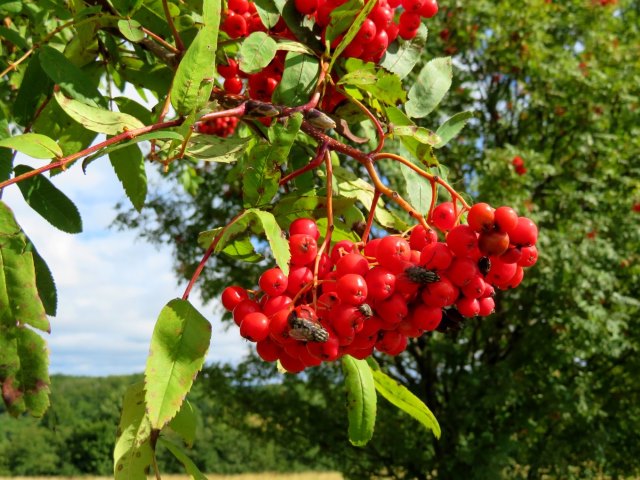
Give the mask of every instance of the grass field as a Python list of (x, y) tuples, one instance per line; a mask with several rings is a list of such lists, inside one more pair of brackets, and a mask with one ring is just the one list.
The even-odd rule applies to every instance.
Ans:
[[(233, 475), (207, 475), (208, 480), (343, 480), (342, 474), (335, 472), (316, 472), (290, 473), (286, 474), (282, 473), (263, 472), (261, 473), (253, 473)], [(72, 477), (59, 476), (55, 477), (0, 477), (0, 480), (109, 480), (113, 477), (96, 477), (86, 476)], [(189, 477), (185, 475), (162, 475), (162, 480), (189, 480)]]

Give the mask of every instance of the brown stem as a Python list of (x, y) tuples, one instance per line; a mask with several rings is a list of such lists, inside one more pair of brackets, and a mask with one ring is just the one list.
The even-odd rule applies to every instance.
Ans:
[(169, 26), (175, 41), (177, 49), (182, 53), (185, 49), (184, 45), (176, 28), (170, 13), (167, 0), (162, 0), (163, 8), (167, 22)]
[(370, 110), (361, 102), (350, 95), (342, 89), (338, 90), (343, 94), (349, 98), (349, 101), (353, 102), (371, 121), (374, 125), (377, 131), (378, 137), (378, 143), (373, 153), (376, 154), (380, 152), (384, 146), (384, 142), (385, 136), (384, 131), (380, 122)]
[(114, 136), (102, 142), (51, 163), (0, 183), (0, 190), (7, 186), (56, 168), (63, 168), (68, 164), (80, 158), (98, 151), (103, 148), (116, 144), (120, 142), (130, 140), (140, 135), (155, 131), (180, 125), (185, 121), (180, 117), (179, 119), (143, 127), (137, 129), (129, 130)]
[(324, 158), (325, 153), (327, 150), (327, 143), (322, 143), (318, 149), (316, 156), (313, 160), (306, 165), (292, 172), (281, 179), (279, 183), (281, 186), (286, 184), (293, 179), (306, 172), (313, 169), (317, 168), (322, 162)]
[(364, 231), (362, 235), (362, 240), (363, 244), (367, 243), (370, 232), (375, 214), (375, 210), (377, 206), (381, 193), (377, 188), (374, 192), (374, 195)]
[(161, 37), (153, 32), (144, 27), (142, 27), (142, 31), (147, 35), (152, 38), (157, 42), (173, 53), (176, 54), (180, 54), (180, 50), (179, 50), (174, 46), (169, 43)]
[(330, 152), (324, 147), (323, 154), (325, 163), (327, 180), (326, 183), (327, 223), (327, 227), (325, 237), (323, 242), (317, 253), (314, 265), (313, 278), (313, 305), (315, 306), (317, 302), (318, 270), (320, 260), (323, 253), (329, 250), (332, 234), (334, 228), (332, 194), (332, 181), (333, 173)]
[(203, 115), (195, 125), (197, 125), (203, 122), (217, 118), (226, 117), (237, 117), (241, 116), (245, 113), (246, 109), (246, 103), (242, 103), (236, 107), (225, 110), (219, 111), (214, 112)]

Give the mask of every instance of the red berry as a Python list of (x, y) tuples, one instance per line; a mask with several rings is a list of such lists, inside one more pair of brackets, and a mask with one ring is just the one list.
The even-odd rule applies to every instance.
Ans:
[(236, 306), (233, 310), (233, 316), (234, 322), (238, 325), (240, 325), (247, 314), (255, 312), (259, 312), (261, 309), (259, 304), (253, 300), (247, 298), (236, 305)]
[(396, 276), (391, 271), (381, 266), (377, 266), (370, 270), (365, 277), (368, 287), (369, 295), (373, 300), (380, 301), (388, 298), (395, 292)]
[(294, 220), (291, 224), (289, 228), (289, 235), (303, 234), (310, 235), (317, 241), (320, 237), (320, 233), (315, 220), (308, 218), (299, 218)]
[(384, 237), (379, 244), (376, 253), (377, 259), (380, 265), (387, 268), (393, 272), (400, 272), (403, 268), (403, 263), (410, 260), (411, 250), (409, 243), (401, 237), (393, 236)]
[(438, 282), (427, 284), (422, 292), (421, 297), (422, 301), (429, 306), (441, 308), (452, 305), (458, 297), (459, 293), (458, 289), (446, 276), (441, 276)]
[(314, 356), (324, 361), (332, 361), (337, 359), (339, 355), (339, 340), (335, 333), (330, 331), (329, 341), (323, 342), (307, 342), (306, 346), (309, 353)]
[(228, 8), (236, 13), (241, 15), (249, 11), (249, 4), (248, 0), (228, 0)]
[(498, 230), (502, 232), (509, 233), (515, 229), (517, 225), (518, 221), (518, 216), (514, 209), (510, 207), (506, 206), (501, 206), (495, 210), (494, 215), (495, 226)]
[(269, 317), (270, 317), (277, 313), (281, 310), (286, 309), (287, 311), (291, 309), (289, 307), (292, 303), (292, 298), (288, 296), (284, 295), (279, 295), (267, 299), (262, 308), (263, 313)]
[(420, 265), (430, 270), (446, 270), (450, 265), (453, 259), (453, 254), (445, 242), (437, 242), (425, 246), (420, 255)]
[(474, 298), (460, 297), (455, 305), (461, 315), (465, 317), (473, 317), (479, 314), (480, 310), (480, 305), (478, 300)]
[(412, 312), (408, 320), (421, 332), (435, 330), (440, 323), (442, 318), (442, 309), (439, 307), (434, 307), (422, 304), (419, 304)]
[(369, 17), (374, 23), (378, 32), (386, 30), (386, 29), (393, 19), (393, 12), (390, 8), (378, 3), (374, 8), (369, 16)]
[(350, 253), (340, 258), (336, 264), (336, 273), (338, 278), (350, 273), (352, 273), (364, 276), (369, 272), (369, 264), (366, 258), (358, 253)]
[(341, 301), (345, 302), (351, 305), (360, 305), (366, 302), (368, 291), (367, 284), (363, 276), (356, 274), (347, 274), (338, 279), (336, 292)]
[(291, 356), (283, 351), (279, 358), (280, 363), (285, 370), (289, 373), (298, 373), (304, 370), (305, 366), (303, 362), (299, 359)]
[(526, 217), (519, 217), (516, 228), (511, 231), (509, 235), (511, 242), (515, 245), (523, 247), (528, 246), (532, 246), (536, 244), (538, 233), (538, 229), (533, 221)]
[(330, 257), (333, 264), (336, 264), (340, 257), (352, 252), (357, 251), (356, 247), (354, 243), (348, 240), (341, 240), (336, 243), (332, 249)]
[(500, 285), (510, 281), (515, 274), (517, 269), (517, 265), (512, 263), (504, 263), (499, 258), (491, 257), (491, 267), (488, 274), (486, 276), (486, 280), (494, 285)]
[(375, 23), (371, 19), (367, 18), (364, 21), (353, 42), (351, 43), (363, 44), (373, 40), (375, 38), (377, 31)]
[(433, 243), (437, 242), (438, 238), (436, 232), (431, 229), (426, 229), (421, 225), (416, 225), (412, 230), (409, 238), (409, 242), (411, 249), (420, 251), (426, 246)]
[(274, 341), (268, 337), (263, 340), (258, 342), (257, 341), (256, 350), (258, 354), (263, 360), (267, 362), (271, 362), (276, 361), (279, 357), (282, 350)]
[(240, 325), (240, 332), (241, 336), (253, 342), (257, 342), (266, 339), (269, 334), (269, 318), (261, 312), (257, 312), (252, 312), (245, 315)]
[(397, 293), (386, 300), (375, 304), (375, 309), (378, 314), (385, 325), (385, 328), (389, 326), (394, 326), (404, 319), (408, 314), (408, 307), (406, 301), (403, 296)]
[(486, 283), (481, 275), (477, 275), (470, 280), (461, 290), (463, 295), (468, 298), (478, 298), (482, 297), (486, 287)]
[(316, 12), (318, 5), (318, 0), (295, 0), (294, 4), (297, 10), (301, 13), (305, 15), (310, 15)]
[(437, 14), (438, 10), (438, 5), (436, 0), (425, 0), (419, 12), (422, 17), (427, 18), (431, 18)]
[(399, 16), (399, 23), (400, 31), (417, 31), (420, 25), (421, 21), (420, 15), (410, 11), (406, 10)]
[(224, 308), (228, 311), (233, 311), (236, 306), (242, 301), (249, 298), (246, 289), (238, 286), (229, 286), (223, 291), (221, 300)]
[(305, 266), (299, 267), (291, 267), (290, 272), (288, 276), (288, 282), (287, 291), (290, 295), (295, 296), (299, 291), (313, 280), (313, 272), (309, 268)]
[(238, 63), (233, 59), (230, 58), (227, 65), (221, 64), (217, 64), (217, 69), (220, 75), (226, 79), (228, 79), (237, 75), (239, 71)]
[(478, 247), (478, 238), (476, 233), (472, 228), (467, 225), (458, 225), (449, 232), (446, 238), (446, 242), (448, 246), (454, 254), (461, 257), (466, 256), (470, 256), (474, 250)]
[(534, 265), (537, 261), (538, 257), (538, 252), (535, 246), (529, 247), (524, 247), (520, 250), (522, 254), (520, 258), (517, 262), (518, 265), (524, 267), (530, 267)]
[(475, 277), (480, 274), (479, 267), (475, 261), (466, 257), (456, 257), (449, 268), (446, 272), (446, 276), (450, 279), (453, 284), (459, 287), (466, 285)]
[(495, 311), (495, 301), (490, 297), (486, 297), (478, 300), (479, 305), (479, 309), (478, 316), (487, 316)]
[(242, 15), (229, 15), (225, 19), (221, 28), (226, 33), (232, 38), (237, 38), (241, 37), (246, 36), (248, 32), (247, 23), (245, 19)]
[(415, 13), (419, 12), (424, 2), (424, 0), (402, 0), (402, 5), (407, 12)]
[(314, 261), (317, 254), (317, 242), (313, 236), (305, 234), (295, 234), (290, 237), (289, 242), (289, 246), (291, 254), (291, 264), (297, 266), (304, 266), (309, 264)]
[(364, 247), (364, 252), (363, 252), (366, 257), (371, 257), (375, 258), (376, 256), (377, 248), (379, 244), (382, 240), (378, 238), (379, 239), (373, 239), (367, 242), (367, 243)]
[(506, 252), (509, 246), (510, 238), (507, 233), (496, 231), (485, 232), (480, 233), (478, 240), (478, 246), (481, 252), (486, 255), (493, 255), (498, 256)]
[(286, 291), (288, 282), (287, 277), (278, 267), (266, 270), (260, 277), (258, 282), (261, 289), (268, 295), (272, 297), (276, 297), (281, 295)]
[(431, 221), (439, 230), (446, 231), (452, 229), (455, 224), (456, 220), (454, 210), (454, 206), (452, 202), (444, 202), (435, 207), (432, 213), (431, 217)]
[(467, 216), (467, 222), (469, 226), (477, 232), (488, 231), (492, 230), (494, 226), (494, 210), (488, 203), (477, 203), (472, 206)]
[(393, 353), (390, 352), (396, 352), (403, 344), (403, 338), (406, 346), (406, 337), (399, 333), (395, 331), (385, 331), (380, 334), (380, 339), (375, 343), (375, 348), (381, 352), (396, 355), (401, 352)]

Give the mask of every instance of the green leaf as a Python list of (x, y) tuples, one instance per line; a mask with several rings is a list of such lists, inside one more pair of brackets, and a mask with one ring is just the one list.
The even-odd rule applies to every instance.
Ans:
[(348, 29), (354, 22), (364, 4), (364, 0), (348, 0), (348, 1), (339, 6), (331, 11), (330, 16), (330, 22), (326, 29), (325, 37), (327, 41), (331, 42)]
[(125, 38), (130, 41), (135, 43), (140, 41), (145, 38), (145, 34), (140, 23), (135, 20), (131, 19), (123, 19), (118, 21), (118, 28)]
[(50, 101), (41, 113), (35, 120), (33, 127), (33, 132), (44, 134), (51, 138), (55, 138), (62, 151), (65, 156), (73, 154), (89, 146), (96, 136), (95, 132), (88, 130), (64, 112), (58, 103), (54, 101)]
[(304, 53), (315, 56), (315, 52), (310, 48), (304, 44), (300, 43), (300, 42), (288, 39), (278, 38), (277, 41), (277, 50), (281, 50), (302, 53)]
[[(431, 147), (426, 144), (420, 142), (412, 136), (400, 136), (400, 139), (405, 148), (418, 160), (423, 164), (431, 166), (432, 165), (437, 165), (437, 162), (433, 156)], [(393, 106), (385, 106), (384, 110), (387, 116), (389, 123), (393, 125), (394, 129), (400, 126), (409, 126), (416, 127), (414, 123), (399, 109)]]
[[(301, 195), (296, 192), (280, 199), (272, 212), (279, 222), (284, 228), (288, 228), (291, 222), (297, 218), (303, 217), (310, 218), (322, 218), (327, 216), (327, 200), (325, 196)], [(334, 196), (332, 199), (332, 204), (334, 215), (341, 215), (350, 207), (354, 205), (356, 201), (355, 197), (350, 198), (342, 196)]]
[(375, 386), (372, 371), (365, 360), (358, 360), (346, 354), (342, 360), (342, 366), (345, 377), (345, 384), (347, 391), (347, 407), (349, 424), (348, 433), (350, 442), (355, 446), (365, 446), (372, 437), (376, 418), (376, 399)]
[(237, 161), (243, 154), (250, 144), (251, 138), (223, 138), (212, 135), (199, 134), (195, 134), (190, 137), (186, 152), (190, 156), (208, 161), (212, 161), (224, 163), (231, 163)]
[(445, 57), (443, 58), (436, 58), (430, 61), (423, 67), (409, 92), (409, 99), (405, 106), (405, 110), (408, 116), (412, 118), (422, 118), (432, 112), (444, 97), (451, 85), (452, 81), (452, 66), (451, 57)]
[(213, 86), (212, 79), (215, 75), (215, 55), (217, 48), (219, 25), (221, 14), (221, 0), (206, 0), (203, 5), (206, 25), (197, 33), (195, 38), (187, 50), (179, 65), (175, 75), (171, 92), (171, 103), (179, 115), (186, 115), (200, 107), (204, 98), (207, 102)]
[(273, 28), (277, 23), (280, 17), (280, 13), (275, 3), (271, 0), (255, 0), (254, 3), (258, 14), (264, 26), (268, 29)]
[(213, 241), (215, 236), (222, 233), (213, 253), (218, 253), (222, 251), (230, 244), (240, 239), (247, 238), (248, 232), (261, 233), (265, 233), (271, 251), (278, 265), (286, 275), (289, 271), (290, 252), (287, 240), (276, 220), (272, 213), (255, 209), (248, 209), (236, 217), (235, 221), (224, 229), (220, 228), (200, 233), (198, 241), (204, 248), (208, 248)]
[(424, 51), (424, 46), (427, 40), (428, 31), (425, 25), (421, 24), (415, 37), (408, 41), (399, 42), (399, 41), (391, 43), (385, 53), (380, 64), (385, 69), (397, 75), (400, 79), (404, 79), (413, 69), (420, 59)]
[[(265, 257), (256, 252), (249, 236), (236, 236), (229, 238), (225, 245), (219, 249), (215, 249), (215, 253), (222, 253), (233, 259), (253, 263), (261, 260)], [(207, 249), (215, 237), (222, 229), (222, 227), (221, 227), (201, 233), (198, 238), (198, 243), (203, 249)]]
[(406, 93), (398, 76), (387, 72), (382, 69), (376, 69), (372, 63), (366, 63), (359, 59), (353, 58), (348, 58), (345, 64), (348, 73), (345, 75), (346, 79), (340, 79), (346, 84), (352, 85), (357, 87), (361, 90), (371, 93), (374, 98), (388, 105), (393, 105), (406, 100)]
[(289, 52), (286, 57), (285, 62), (285, 68), (281, 80), (273, 94), (273, 102), (290, 106), (295, 106), (302, 105), (308, 102), (315, 89), (319, 76), (320, 69), (318, 59), (309, 55), (293, 52)]
[(46, 314), (50, 316), (55, 316), (57, 312), (57, 291), (51, 271), (45, 261), (40, 255), (31, 241), (27, 239), (29, 246), (29, 250), (32, 252), (36, 277), (36, 285), (39, 296), (43, 304)]
[[(54, 186), (53, 183), (41, 174), (40, 174), (17, 183), (26, 203), (38, 213), (53, 226), (67, 233), (80, 233), (82, 230), (82, 221), (77, 208), (71, 200), (61, 191)], [(25, 165), (19, 165), (14, 168), (16, 176), (32, 171), (33, 169)]]
[(299, 112), (285, 120), (285, 125), (276, 122), (268, 131), (271, 144), (260, 143), (251, 150), (245, 164), (243, 179), (243, 197), (245, 207), (262, 205), (270, 202), (279, 189), (280, 167), (286, 161), (290, 150), (302, 123), (302, 116)]
[(61, 91), (68, 97), (90, 106), (107, 108), (107, 103), (94, 84), (91, 78), (83, 71), (70, 62), (65, 55), (53, 48), (45, 45), (41, 50), (39, 58), (41, 66), (51, 80), (60, 87)]
[(150, 439), (152, 428), (145, 407), (145, 399), (144, 382), (139, 382), (129, 387), (124, 396), (120, 421), (118, 426), (116, 443), (114, 450), (114, 475), (116, 480), (146, 480), (146, 473), (152, 462), (153, 452)]
[(30, 48), (29, 43), (15, 30), (2, 26), (4, 27), (0, 27), (0, 38), (5, 38), (9, 42), (21, 49), (26, 51)]
[(120, 13), (124, 15), (128, 15), (132, 13), (142, 6), (144, 0), (112, 0), (112, 2), (115, 7)]
[(377, 0), (371, 0), (366, 3), (349, 28), (347, 32), (333, 52), (328, 70), (328, 72), (331, 72), (334, 64), (344, 50), (356, 36), (365, 20), (377, 4)]
[(132, 130), (144, 127), (144, 124), (134, 117), (125, 113), (115, 112), (94, 107), (66, 97), (60, 92), (55, 92), (55, 98), (59, 105), (69, 116), (89, 130), (98, 133), (104, 133), (110, 135), (117, 135), (127, 130)]
[(277, 45), (276, 41), (264, 32), (257, 31), (251, 34), (243, 41), (238, 54), (240, 71), (251, 74), (261, 72), (273, 59), (277, 51)]
[(135, 209), (140, 212), (144, 204), (147, 193), (147, 177), (142, 153), (137, 145), (132, 145), (128, 147), (114, 151), (109, 154), (110, 160), (116, 174), (123, 186), (126, 194), (132, 203)]
[(211, 324), (186, 300), (174, 299), (167, 304), (160, 313), (153, 332), (150, 349), (145, 371), (145, 401), (151, 425), (155, 429), (162, 429), (179, 411), (186, 394), (190, 389), (196, 374), (202, 367), (211, 337)]
[(27, 328), (14, 326), (10, 328), (0, 325), (0, 388), (3, 400), (10, 414), (14, 416), (27, 412), (36, 417), (41, 417), (46, 411), (49, 405), (50, 381), (48, 371), (48, 355), (45, 342), (38, 334)]
[(441, 138), (435, 133), (423, 127), (419, 127), (415, 125), (397, 126), (394, 125), (391, 132), (394, 136), (405, 137), (410, 137), (420, 143), (433, 146), (441, 142)]
[(442, 139), (438, 143), (434, 145), (434, 148), (441, 148), (446, 145), (449, 141), (457, 136), (467, 123), (474, 115), (474, 111), (467, 111), (463, 112), (460, 112), (447, 119), (438, 129), (436, 133)]
[(376, 82), (378, 78), (374, 70), (367, 68), (352, 71), (342, 76), (338, 82), (337, 81), (338, 85), (351, 85), (359, 87), (359, 86), (372, 85)]
[(189, 401), (185, 401), (177, 414), (169, 423), (169, 427), (181, 437), (188, 446), (192, 446), (195, 441), (197, 426), (197, 417), (196, 412), (193, 406)]
[(18, 135), (0, 140), (0, 147), (4, 147), (14, 149), (24, 154), (34, 158), (43, 159), (50, 159), (56, 157), (62, 157), (63, 153), (59, 145), (52, 139), (42, 134), (30, 133)]
[(304, 26), (303, 24), (305, 16), (296, 10), (295, 2), (289, 0), (283, 3), (282, 0), (276, 0), (276, 4), (280, 9), (280, 4), (282, 4), (281, 15), (287, 26), (294, 34), (297, 39), (303, 44), (315, 51), (323, 51), (324, 47), (318, 40), (312, 31)]
[(166, 438), (160, 438), (160, 443), (169, 450), (184, 467), (190, 479), (197, 480), (207, 480), (206, 476), (202, 474), (196, 465), (188, 456), (181, 445), (179, 445)]
[(26, 68), (16, 97), (12, 106), (12, 110), (17, 122), (22, 125), (27, 125), (31, 123), (34, 118), (39, 106), (45, 97), (49, 96), (53, 89), (53, 84), (45, 73), (40, 64), (40, 52), (36, 51), (32, 56)]
[(412, 392), (395, 380), (390, 377), (379, 369), (372, 368), (373, 377), (375, 384), (375, 390), (391, 403), (418, 421), (426, 428), (432, 431), (436, 438), (440, 438), (441, 434), (441, 430), (436, 418), (427, 406), (416, 396)]
[(427, 180), (411, 169), (403, 165), (400, 166), (405, 182), (405, 189), (407, 193), (409, 203), (419, 212), (424, 215), (428, 212), (433, 192), (431, 185)]
[(152, 132), (138, 136), (128, 141), (109, 146), (88, 157), (83, 161), (83, 165), (85, 166), (97, 159), (107, 154), (130, 147), (141, 142), (153, 140), (175, 140), (179, 142), (183, 142), (184, 138), (181, 134), (173, 131), (167, 130), (165, 131), (160, 131)]

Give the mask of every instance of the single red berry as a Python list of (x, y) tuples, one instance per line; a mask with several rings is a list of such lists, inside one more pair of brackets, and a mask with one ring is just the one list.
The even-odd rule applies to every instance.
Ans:
[(475, 277), (481, 273), (476, 262), (470, 258), (464, 257), (456, 257), (449, 268), (445, 273), (454, 285), (461, 287), (466, 285)]
[(522, 249), (514, 246), (510, 246), (503, 254), (499, 256), (500, 260), (505, 263), (515, 263), (519, 262), (522, 257)]
[(288, 282), (287, 277), (278, 267), (266, 270), (260, 277), (258, 282), (260, 287), (265, 293), (271, 297), (276, 297), (281, 295), (286, 291)]
[(425, 0), (419, 12), (422, 17), (427, 18), (431, 18), (437, 14), (438, 10), (438, 5), (436, 0)]
[(467, 284), (462, 287), (461, 291), (464, 296), (468, 298), (478, 298), (482, 297), (486, 287), (486, 283), (482, 275), (477, 275), (470, 280)]
[(222, 303), (224, 308), (228, 311), (233, 311), (234, 309), (240, 302), (249, 298), (246, 289), (238, 286), (228, 286), (223, 292), (221, 298)]
[(368, 287), (369, 296), (376, 301), (381, 301), (390, 297), (395, 292), (396, 276), (391, 271), (381, 266), (378, 266), (368, 271), (365, 277)]
[(419, 12), (425, 0), (402, 0), (402, 5), (406, 12), (416, 13)]
[(534, 265), (537, 261), (538, 257), (538, 252), (536, 246), (529, 247), (524, 247), (520, 250), (522, 254), (520, 258), (517, 262), (518, 266), (525, 267), (530, 267)]
[(288, 282), (287, 291), (291, 296), (295, 296), (300, 290), (313, 281), (313, 274), (312, 270), (305, 266), (296, 267), (295, 265), (290, 268), (290, 272), (288, 276)]
[(409, 239), (409, 243), (412, 250), (416, 250), (420, 251), (426, 246), (433, 243), (437, 242), (438, 238), (436, 232), (431, 229), (426, 229), (421, 225), (416, 225), (411, 231)]
[(406, 301), (402, 295), (395, 293), (389, 299), (376, 303), (374, 307), (375, 310), (385, 325), (385, 328), (389, 326), (394, 326), (404, 319), (408, 314), (408, 307)]
[(375, 23), (371, 19), (367, 18), (364, 21), (354, 40), (357, 44), (363, 44), (373, 40), (375, 38), (377, 31)]
[(365, 276), (369, 270), (369, 264), (366, 258), (358, 253), (350, 253), (340, 258), (336, 264), (336, 274), (338, 278), (350, 273), (354, 273), (363, 276)]
[(509, 235), (512, 244), (523, 247), (528, 246), (532, 246), (536, 244), (538, 233), (538, 229), (533, 221), (526, 217), (519, 217), (516, 228), (511, 231)]
[(303, 362), (298, 358), (295, 358), (283, 351), (280, 355), (279, 359), (280, 363), (285, 370), (289, 373), (298, 373), (304, 370), (305, 366)]
[(290, 237), (289, 242), (289, 246), (291, 254), (291, 264), (297, 266), (304, 266), (309, 264), (314, 261), (317, 254), (317, 242), (313, 236), (305, 234), (295, 234)]
[(491, 257), (491, 267), (488, 274), (486, 276), (486, 280), (494, 285), (499, 286), (510, 281), (515, 274), (517, 269), (517, 265), (512, 263), (503, 263), (499, 258)]
[(410, 260), (411, 250), (409, 243), (401, 237), (393, 236), (384, 237), (379, 244), (376, 253), (377, 259), (380, 265), (394, 272), (398, 272), (403, 270), (403, 263)]
[(264, 361), (268, 362), (272, 362), (276, 361), (279, 357), (282, 350), (274, 341), (268, 337), (263, 340), (259, 341), (256, 346), (256, 350), (258, 354)]
[(388, 25), (387, 30), (387, 32), (390, 45), (393, 41), (395, 41), (399, 34), (399, 25), (393, 22), (392, 22)]
[(488, 231), (493, 230), (494, 226), (494, 210), (488, 203), (477, 203), (472, 206), (467, 216), (467, 222), (469, 226), (477, 232)]
[(493, 298), (489, 297), (485, 297), (478, 300), (479, 306), (479, 310), (478, 315), (483, 317), (489, 315), (495, 311), (495, 302)]
[(365, 279), (361, 275), (355, 274), (346, 274), (338, 279), (336, 292), (341, 301), (356, 306), (365, 303), (368, 292), (368, 288)]
[(501, 206), (496, 209), (494, 213), (494, 219), (496, 228), (500, 231), (508, 234), (516, 228), (518, 221), (518, 216), (516, 212), (513, 208), (506, 206)]
[(240, 325), (240, 332), (241, 336), (253, 342), (257, 342), (266, 339), (269, 334), (269, 318), (261, 312), (252, 312), (245, 315)]
[(354, 243), (348, 240), (341, 240), (336, 243), (333, 247), (330, 255), (332, 263), (335, 265), (340, 258), (345, 255), (352, 252), (357, 251), (356, 247)]
[(451, 229), (454, 227), (456, 219), (454, 211), (454, 206), (452, 202), (444, 202), (435, 207), (432, 213), (431, 217), (431, 221), (439, 230), (446, 231)]
[(406, 10), (399, 16), (399, 25), (401, 32), (404, 28), (405, 31), (417, 31), (420, 25), (421, 21), (420, 15), (411, 11)]
[(453, 254), (446, 243), (441, 242), (437, 242), (426, 245), (422, 250), (420, 257), (420, 265), (421, 265), (430, 270), (446, 270), (450, 265), (453, 259)]
[(316, 223), (314, 219), (308, 218), (296, 218), (291, 224), (289, 228), (289, 232), (290, 236), (298, 234), (304, 234), (312, 236), (316, 241), (320, 238), (320, 233)]
[(228, 65), (222, 64), (218, 64), (217, 69), (219, 74), (226, 79), (228, 79), (237, 75), (239, 71), (238, 63), (234, 59), (228, 58)]
[(366, 245), (365, 244), (364, 249), (363, 254), (367, 257), (375, 258), (376, 256), (377, 248), (381, 240), (382, 239), (376, 238), (378, 239), (373, 239), (368, 241)]
[(422, 333), (422, 332), (435, 330), (442, 320), (442, 309), (439, 307), (434, 307), (422, 304), (420, 304), (416, 307), (415, 307), (409, 317), (409, 321)]
[(472, 228), (467, 225), (458, 225), (451, 230), (447, 235), (446, 240), (447, 245), (456, 256), (462, 257), (471, 255), (474, 250), (478, 248), (478, 237), (476, 232)]
[(465, 317), (473, 317), (478, 315), (480, 311), (480, 305), (478, 300), (474, 298), (461, 297), (457, 301), (455, 305), (459, 313)]
[(452, 305), (458, 297), (459, 293), (458, 289), (446, 276), (441, 276), (439, 281), (426, 285), (421, 295), (421, 298), (424, 303), (429, 306), (441, 308)]
[(329, 339), (325, 342), (307, 342), (306, 346), (309, 353), (314, 356), (324, 361), (332, 361), (337, 359), (339, 355), (339, 340), (335, 332), (329, 331)]
[(263, 313), (269, 317), (273, 316), (275, 314), (281, 310), (285, 309), (289, 310), (292, 305), (292, 298), (286, 295), (279, 295), (272, 297), (268, 298), (262, 307)]
[(378, 3), (374, 8), (370, 14), (369, 17), (374, 23), (378, 32), (378, 33), (383, 30), (386, 30), (388, 26), (393, 20), (393, 10), (387, 6), (385, 6), (380, 3)]
[(249, 11), (249, 0), (228, 0), (228, 8), (236, 13), (241, 15)]
[(487, 231), (480, 233), (478, 239), (478, 247), (483, 254), (491, 256), (493, 255), (498, 256), (503, 254), (509, 247), (510, 239), (509, 234), (498, 231)]
[(233, 310), (233, 318), (235, 323), (239, 326), (246, 315), (253, 312), (258, 312), (262, 310), (259, 304), (253, 300), (247, 298), (236, 305), (236, 306)]
[(242, 15), (229, 15), (225, 19), (221, 28), (226, 33), (232, 38), (237, 38), (246, 36), (248, 32), (247, 23), (245, 19)]
[(397, 350), (406, 345), (406, 337), (399, 333), (395, 331), (385, 331), (380, 334), (380, 339), (375, 343), (375, 348), (381, 352), (386, 353), (392, 355), (396, 355), (401, 352), (404, 348), (398, 352)]

